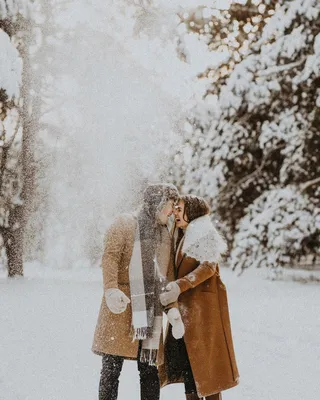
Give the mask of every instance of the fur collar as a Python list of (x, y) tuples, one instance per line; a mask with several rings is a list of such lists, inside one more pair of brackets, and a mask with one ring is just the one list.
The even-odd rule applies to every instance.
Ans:
[(200, 217), (191, 222), (186, 229), (182, 249), (182, 253), (197, 260), (202, 263), (206, 261), (214, 263), (218, 263), (221, 257), (227, 250), (227, 244), (221, 234), (217, 231), (208, 215)]

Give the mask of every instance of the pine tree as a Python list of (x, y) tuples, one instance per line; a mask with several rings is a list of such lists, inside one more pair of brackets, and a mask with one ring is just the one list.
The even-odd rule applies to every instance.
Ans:
[(182, 167), (183, 174), (175, 176), (184, 191), (193, 191), (210, 199), (213, 208), (220, 216), (231, 247), (231, 265), (242, 270), (252, 265), (277, 267), (296, 261), (303, 255), (312, 255), (315, 259), (319, 253), (320, 229), (319, 214), (320, 136), (319, 132), (320, 80), (320, 6), (318, 0), (294, 0), (275, 3), (268, 1), (254, 1), (236, 9), (245, 11), (234, 15), (236, 21), (239, 16), (247, 14), (254, 3), (263, 17), (257, 30), (248, 20), (246, 31), (254, 33), (247, 44), (248, 50), (236, 58), (232, 49), (229, 65), (211, 73), (217, 75), (205, 99), (195, 110), (193, 120), (188, 124), (184, 154), (174, 158)]

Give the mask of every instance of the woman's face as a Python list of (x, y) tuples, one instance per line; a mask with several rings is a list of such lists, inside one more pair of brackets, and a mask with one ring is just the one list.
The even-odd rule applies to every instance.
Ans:
[(186, 220), (187, 218), (185, 214), (184, 216), (184, 211), (185, 207), (184, 202), (183, 200), (180, 200), (176, 206), (174, 208), (174, 213), (176, 225), (176, 227), (183, 229), (184, 229), (188, 226), (188, 222)]

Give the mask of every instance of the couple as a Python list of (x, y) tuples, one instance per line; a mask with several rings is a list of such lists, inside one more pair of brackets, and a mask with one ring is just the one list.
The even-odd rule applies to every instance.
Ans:
[[(99, 400), (116, 400), (118, 396), (119, 377), (125, 359), (137, 360), (140, 377), (141, 400), (158, 400), (160, 396), (160, 386), (183, 382), (185, 386), (186, 399), (221, 399), (221, 392), (238, 384), (238, 374), (233, 347), (225, 286), (220, 279), (218, 262), (221, 254), (226, 251), (226, 244), (213, 226), (209, 217), (209, 208), (204, 199), (194, 196), (179, 196), (177, 189), (171, 184), (148, 185), (143, 196), (143, 204), (137, 213), (119, 215), (108, 230), (102, 262), (104, 292), (92, 348), (93, 352), (102, 356), (102, 366), (99, 389)], [(162, 324), (163, 311), (167, 314), (168, 324), (166, 339), (163, 345)], [(175, 229), (169, 233), (168, 220), (173, 212), (175, 217)]]

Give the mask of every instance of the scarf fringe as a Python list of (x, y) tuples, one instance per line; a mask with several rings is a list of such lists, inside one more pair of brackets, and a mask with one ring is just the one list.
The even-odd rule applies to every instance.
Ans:
[(156, 366), (157, 364), (157, 360), (158, 350), (156, 349), (141, 349), (140, 357), (140, 361), (143, 363), (146, 363), (151, 366)]
[(133, 336), (133, 340), (144, 340), (150, 337), (150, 329), (148, 327), (144, 327), (142, 328), (136, 328), (134, 331)]

